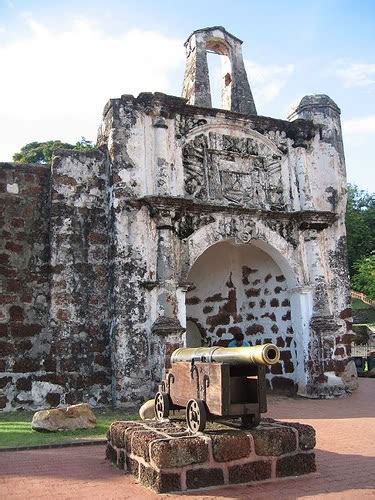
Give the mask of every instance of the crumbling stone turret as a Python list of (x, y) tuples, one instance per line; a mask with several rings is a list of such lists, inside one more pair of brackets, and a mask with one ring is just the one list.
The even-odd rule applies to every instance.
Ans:
[(211, 97), (208, 66), (207, 61), (207, 52), (213, 52), (227, 57), (222, 57), (222, 108), (236, 112), (247, 114), (257, 114), (255, 104), (247, 77), (241, 50), (242, 41), (229, 33), (221, 25), (194, 31), (189, 37), (185, 43), (187, 57), (182, 96), (188, 99), (188, 104), (205, 107), (211, 107)]

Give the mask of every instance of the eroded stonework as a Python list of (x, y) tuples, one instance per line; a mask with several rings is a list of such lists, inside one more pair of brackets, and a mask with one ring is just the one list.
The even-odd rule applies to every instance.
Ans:
[(193, 196), (198, 199), (206, 199), (226, 204), (233, 204), (246, 207), (277, 210), (284, 209), (283, 186), (281, 171), (281, 162), (282, 156), (267, 144), (250, 137), (234, 137), (209, 131), (208, 135), (200, 134), (183, 146), (183, 162), (185, 178), (185, 191), (188, 196)]
[[(345, 224), (346, 182), (339, 109), (327, 95), (305, 96), (290, 121), (257, 116), (240, 57), (240, 41), (217, 27), (195, 32), (200, 51), (214, 48), (232, 58), (232, 75), (227, 66), (223, 81), (227, 109), (211, 109), (206, 95), (189, 104), (186, 99), (160, 94), (123, 95), (106, 103), (98, 135), (97, 149), (87, 153), (59, 151), (51, 167), (1, 164), (0, 195), (4, 209), (0, 258), (2, 282), (0, 324), (0, 408), (8, 410), (87, 401), (94, 405), (132, 406), (152, 396), (174, 349), (183, 345), (226, 345), (236, 331), (241, 331), (252, 345), (271, 340), (281, 348), (281, 361), (266, 374), (271, 389), (313, 397), (330, 397), (350, 391), (345, 372), (349, 359), (352, 334), (350, 291), (347, 268)], [(202, 53), (193, 61), (196, 74), (206, 78), (200, 62)], [(190, 58), (185, 85), (192, 93), (192, 67)], [(191, 43), (188, 58), (197, 49)]]

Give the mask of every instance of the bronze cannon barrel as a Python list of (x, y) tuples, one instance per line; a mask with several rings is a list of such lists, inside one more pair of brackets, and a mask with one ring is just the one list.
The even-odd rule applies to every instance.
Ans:
[(232, 365), (257, 364), (258, 365), (272, 365), (277, 363), (280, 358), (280, 352), (278, 347), (271, 343), (249, 347), (208, 347), (186, 348), (180, 348), (174, 351), (171, 356), (171, 363), (197, 361), (209, 363), (211, 362), (226, 363)]

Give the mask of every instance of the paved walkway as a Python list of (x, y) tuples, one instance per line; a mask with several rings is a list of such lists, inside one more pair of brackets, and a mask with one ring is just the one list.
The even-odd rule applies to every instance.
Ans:
[(285, 420), (305, 422), (314, 426), (317, 432), (317, 451), (318, 473), (307, 478), (287, 479), (251, 486), (234, 486), (179, 495), (157, 495), (138, 485), (130, 475), (125, 475), (104, 460), (104, 446), (99, 446), (0, 453), (0, 499), (106, 499), (162, 499), (183, 498), (204, 500), (215, 499), (309, 499), (314, 498), (337, 499), (375, 498), (375, 379), (360, 379), (360, 389), (352, 397), (338, 400), (312, 400), (277, 398), (270, 398), (268, 416)]

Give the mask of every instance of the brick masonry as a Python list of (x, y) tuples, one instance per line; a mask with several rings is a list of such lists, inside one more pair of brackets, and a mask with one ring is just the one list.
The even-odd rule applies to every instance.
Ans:
[(48, 379), (56, 377), (55, 363), (51, 351), (52, 338), (48, 328), (50, 261), (49, 229), (50, 217), (49, 193), (50, 187), (50, 168), (46, 166), (24, 166), (2, 165), (0, 172), (0, 203), (1, 207), (0, 256), (0, 409), (23, 407), (38, 399), (38, 392)]
[(164, 422), (116, 422), (111, 425), (107, 434), (108, 441), (106, 457), (121, 469), (134, 475), (141, 484), (160, 493), (189, 490), (233, 484), (254, 482), (307, 474), (316, 471), (314, 448), (315, 444), (315, 430), (310, 425), (280, 422), (272, 419), (264, 419), (258, 428), (247, 431), (235, 429), (213, 430), (193, 436), (186, 429), (181, 422), (168, 421)]
[[(107, 311), (107, 280), (108, 268), (107, 213), (103, 199), (105, 191), (100, 190), (104, 181), (100, 178), (100, 169), (105, 169), (101, 151), (93, 153), (91, 160), (91, 178), (85, 168), (84, 176), (79, 176), (79, 154), (73, 163), (74, 178), (60, 174), (58, 158), (52, 175), (49, 166), (1, 164), (0, 177), (1, 221), (0, 256), (0, 409), (8, 410), (56, 406), (64, 402), (90, 401), (93, 406), (109, 403), (111, 378), (109, 354)], [(89, 200), (83, 203), (80, 197), (87, 197), (87, 192), (92, 193)], [(97, 171), (94, 166), (98, 155), (101, 161)]]

